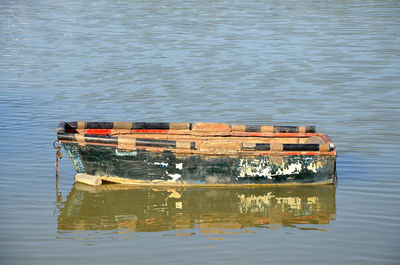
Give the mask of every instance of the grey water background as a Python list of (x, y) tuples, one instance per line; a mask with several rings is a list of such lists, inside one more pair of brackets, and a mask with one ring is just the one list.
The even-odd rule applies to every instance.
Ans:
[[(400, 256), (400, 177), (399, 173), (400, 111), (400, 1), (343, 1), (170, 1), (84, 1), (14, 1), (2, 0), (0, 7), (0, 264), (109, 264), (113, 263), (166, 264), (208, 263), (221, 264), (323, 264), (398, 264)], [(339, 183), (336, 192), (336, 218), (325, 225), (305, 224), (299, 229), (283, 226), (273, 229), (258, 227), (231, 230), (216, 240), (199, 232), (197, 227), (183, 231), (189, 236), (170, 236), (181, 231), (133, 232), (121, 235), (116, 231), (59, 231), (60, 210), (72, 188), (74, 171), (67, 156), (61, 160), (60, 166), (63, 177), (56, 190), (53, 141), (56, 137), (57, 123), (62, 120), (121, 121), (196, 121), (286, 125), (316, 125), (318, 130), (331, 136), (338, 149), (337, 167)]]

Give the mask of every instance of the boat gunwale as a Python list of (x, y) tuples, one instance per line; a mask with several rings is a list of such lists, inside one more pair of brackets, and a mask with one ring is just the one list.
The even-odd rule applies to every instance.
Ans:
[(59, 130), (68, 130), (67, 126), (72, 129), (131, 129), (136, 131), (145, 130), (167, 131), (170, 130), (176, 131), (187, 130), (191, 131), (198, 130), (202, 131), (206, 130), (223, 131), (229, 130), (230, 132), (245, 133), (267, 132), (278, 133), (316, 133), (316, 126), (295, 126), (281, 125), (277, 126), (261, 125), (243, 125), (223, 123), (207, 123), (197, 122), (193, 124), (191, 123), (182, 123), (150, 122), (101, 122), (79, 121), (68, 122), (62, 121), (58, 124)]
[[(225, 153), (209, 153), (191, 148), (187, 149), (173, 148), (170, 146), (142, 146), (134, 144), (123, 146), (119, 145), (119, 137), (129, 135), (142, 135), (139, 133), (131, 134), (131, 131), (125, 134), (107, 135), (97, 135), (83, 134), (76, 130), (73, 132), (69, 132), (70, 128), (66, 127), (71, 123), (61, 121), (59, 124), (57, 132), (58, 140), (62, 143), (76, 143), (79, 145), (90, 145), (109, 146), (117, 148), (121, 150), (146, 150), (152, 152), (159, 152), (170, 151), (179, 154), (192, 154), (211, 155), (215, 156), (222, 155), (228, 155)], [(269, 135), (262, 135), (266, 138), (282, 138), (282, 134), (286, 137), (301, 138), (306, 138), (312, 136), (319, 136), (326, 144), (282, 144), (281, 150), (276, 151), (270, 145), (269, 149), (261, 150), (252, 149), (248, 150), (241, 148), (241, 150), (236, 151), (234, 156), (240, 155), (245, 156), (268, 155), (311, 155), (336, 156), (336, 148), (331, 142), (328, 136), (314, 132), (314, 133), (271, 133), (265, 133)], [(255, 135), (242, 132), (230, 136), (253, 137), (263, 133), (258, 133)], [(173, 142), (179, 142), (161, 139), (156, 142), (168, 142), (173, 145)], [(75, 127), (81, 127), (81, 130), (85, 128), (85, 122), (83, 125), (78, 122), (72, 122), (79, 124)], [(118, 123), (118, 126), (127, 127), (126, 123)], [(296, 127), (296, 126), (282, 126), (284, 128), (288, 127), (292, 129)], [(313, 148), (316, 149), (315, 145), (320, 145), (317, 150), (309, 150)], [(289, 148), (288, 145), (292, 145), (291, 150), (284, 150)], [(105, 123), (109, 128), (112, 123)], [(166, 123), (160, 123), (162, 126), (166, 127)], [(303, 132), (306, 126), (298, 126), (297, 128), (303, 127)], [(325, 145), (324, 150), (321, 150), (322, 145)], [(315, 126), (307, 126), (313, 128), (315, 131)], [(328, 145), (328, 150), (326, 150), (326, 145)], [(140, 138), (131, 138), (135, 140)], [(95, 123), (100, 125), (103, 123)], [(153, 139), (145, 139), (149, 141)], [(228, 137), (222, 137), (225, 139)], [(266, 143), (260, 143), (264, 145)], [(191, 129), (192, 125), (189, 126)]]
[[(114, 147), (119, 150), (133, 151), (142, 150), (152, 152), (163, 152), (167, 151), (178, 154), (189, 154), (187, 155), (193, 154), (213, 156), (231, 156), (235, 157), (238, 155), (252, 157), (260, 155), (273, 155), (277, 153), (273, 151), (267, 151), (269, 152), (263, 151), (264, 152), (256, 151), (237, 151), (237, 155), (217, 154), (213, 153), (209, 154), (196, 150), (176, 149), (151, 147), (137, 146), (130, 148), (118, 148), (117, 144), (93, 143), (85, 143), (85, 145), (103, 146)], [(285, 151), (279, 152), (279, 155), (305, 155), (332, 156), (336, 156), (336, 149), (328, 152), (310, 151)], [(62, 143), (66, 143), (79, 144), (77, 141), (59, 140)]]

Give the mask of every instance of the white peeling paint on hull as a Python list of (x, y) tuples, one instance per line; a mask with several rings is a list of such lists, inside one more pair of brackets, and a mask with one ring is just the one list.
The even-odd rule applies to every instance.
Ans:
[[(267, 158), (263, 159), (241, 159), (239, 163), (238, 174), (237, 178), (250, 177), (266, 177), (271, 180), (274, 176), (287, 175), (299, 175), (302, 169), (302, 164), (299, 162), (278, 166), (278, 169), (274, 170), (273, 167)], [(316, 172), (317, 166), (312, 167), (314, 173)]]

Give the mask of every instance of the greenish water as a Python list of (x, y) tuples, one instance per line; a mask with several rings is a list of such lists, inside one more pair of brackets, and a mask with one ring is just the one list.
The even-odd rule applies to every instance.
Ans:
[[(81, 1), (5, 1), (0, 2), (0, 224), (0, 264), (117, 264), (126, 263), (149, 264), (244, 264), (398, 264), (400, 257), (400, 194), (399, 165), (400, 121), (400, 3), (396, 1)], [(60, 162), (62, 179), (56, 184), (52, 142), (56, 137), (57, 123), (62, 120), (192, 122), (196, 121), (283, 125), (316, 125), (318, 131), (329, 134), (338, 148), (337, 168), (339, 187), (239, 189), (138, 189), (115, 186), (92, 188), (73, 183), (74, 170), (66, 155)]]

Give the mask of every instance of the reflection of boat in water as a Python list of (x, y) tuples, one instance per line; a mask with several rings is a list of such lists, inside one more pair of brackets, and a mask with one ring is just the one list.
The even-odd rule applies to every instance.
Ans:
[(61, 204), (58, 220), (58, 231), (75, 230), (104, 230), (127, 229), (133, 232), (138, 231), (162, 231), (180, 229), (205, 228), (239, 229), (249, 227), (267, 226), (273, 224), (288, 226), (299, 224), (326, 224), (335, 219), (335, 188), (329, 185), (317, 186), (310, 186), (255, 188), (149, 188), (115, 184), (108, 184), (97, 187), (87, 186), (76, 182), (65, 202)]

